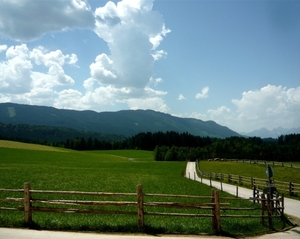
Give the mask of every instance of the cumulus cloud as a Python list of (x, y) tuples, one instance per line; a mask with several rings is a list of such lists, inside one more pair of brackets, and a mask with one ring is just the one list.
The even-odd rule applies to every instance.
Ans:
[(258, 90), (243, 92), (241, 99), (232, 99), (233, 107), (222, 106), (216, 109), (209, 109), (206, 114), (201, 115), (202, 119), (209, 120), (213, 120), (222, 125), (225, 125), (239, 132), (249, 132), (264, 127), (268, 128), (270, 130), (281, 126), (287, 128), (299, 127), (300, 117), (300, 87), (292, 88), (287, 88), (282, 86), (268, 85)]
[(163, 79), (161, 78), (155, 78), (155, 79), (151, 77), (150, 82), (152, 84), (155, 86), (159, 85), (158, 84), (163, 82)]
[(164, 102), (163, 99), (162, 99), (158, 97), (151, 97), (153, 98), (137, 99), (129, 99), (126, 101), (127, 103), (130, 107), (130, 109), (136, 110), (137, 109), (151, 109), (162, 112), (166, 113), (170, 113), (171, 110), (169, 108)]
[(7, 48), (7, 45), (0, 45), (0, 54), (3, 50), (4, 52)]
[[(154, 61), (166, 54), (163, 50), (156, 50), (163, 38), (169, 31), (164, 25), (162, 16), (157, 12), (152, 10), (153, 1), (138, 0), (134, 1), (124, 0), (116, 4), (110, 1), (106, 5), (95, 10), (96, 22), (96, 26), (95, 31), (99, 37), (106, 41), (110, 50), (110, 56), (103, 54), (99, 55), (93, 65), (91, 65), (91, 75), (101, 83), (114, 85), (116, 87), (125, 87), (144, 88), (152, 78)], [(96, 65), (101, 67), (96, 71), (92, 70)]]
[(179, 100), (185, 100), (186, 98), (182, 95), (184, 94), (179, 94), (178, 99)]
[(90, 78), (84, 81), (84, 85), (86, 92), (82, 99), (94, 109), (97, 105), (113, 105), (117, 103), (125, 103), (131, 108), (141, 107), (142, 108), (158, 109), (158, 104), (165, 112), (168, 108), (160, 97), (166, 94), (166, 92), (158, 91), (151, 88), (149, 85), (156, 86), (164, 80), (160, 78), (153, 78), (153, 70), (154, 62), (164, 56), (166, 56), (166, 52), (157, 49), (163, 39), (170, 31), (164, 25), (162, 16), (157, 12), (152, 10), (153, 1), (138, 0), (134, 1), (124, 0), (116, 4), (110, 1), (105, 6), (97, 8), (95, 11), (96, 26), (94, 30), (98, 36), (106, 42), (111, 54), (100, 53), (90, 67)]
[[(9, 101), (19, 102), (33, 104), (43, 104), (50, 105), (53, 101), (54, 86), (69, 85), (74, 83), (73, 79), (65, 73), (64, 68), (65, 65), (74, 65), (77, 61), (77, 57), (75, 54), (67, 55), (69, 54), (64, 55), (60, 50), (52, 51), (48, 51), (42, 47), (31, 49), (25, 44), (8, 47), (6, 53), (6, 60), (0, 62), (0, 98), (2, 102), (5, 99)], [(36, 67), (41, 65), (49, 69), (47, 73), (40, 72), (35, 70)]]
[(209, 87), (207, 86), (203, 88), (199, 94), (198, 92), (195, 96), (196, 99), (201, 99), (208, 98)]
[(59, 50), (48, 52), (42, 47), (38, 48), (36, 48), (30, 53), (30, 57), (34, 60), (37, 65), (43, 65), (48, 68), (48, 73), (57, 84), (73, 84), (74, 80), (69, 76), (64, 73), (63, 66), (66, 64), (76, 64), (77, 60), (77, 56), (75, 54), (69, 55), (65, 55)]
[(19, 94), (27, 92), (30, 90), (32, 80), (31, 75), (32, 64), (29, 58), (29, 50), (26, 45), (19, 45), (21, 46), (9, 47), (6, 52), (6, 56), (7, 60), (0, 63), (0, 89), (2, 94), (5, 93)]
[(21, 1), (17, 0), (0, 0), (0, 35), (18, 41), (30, 41), (42, 37), (45, 33), (77, 28), (93, 28), (94, 24), (94, 17), (89, 5), (85, 0), (56, 0), (46, 1), (24, 0)]
[(267, 85), (259, 90), (253, 91), (244, 92), (240, 100), (235, 99), (231, 101), (237, 108), (238, 119), (242, 122), (250, 122), (257, 123), (263, 127), (265, 125), (273, 126), (275, 128), (284, 125), (289, 125), (292, 127), (298, 127), (300, 118), (300, 87), (287, 89), (286, 87), (270, 85)]

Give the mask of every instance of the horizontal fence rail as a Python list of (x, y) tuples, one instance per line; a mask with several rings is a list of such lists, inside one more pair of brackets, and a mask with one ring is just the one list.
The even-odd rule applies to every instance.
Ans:
[[(235, 208), (230, 206), (230, 200), (237, 200), (237, 198), (229, 197), (220, 197), (218, 190), (212, 190), (210, 196), (181, 195), (163, 194), (151, 194), (143, 192), (142, 185), (137, 185), (135, 193), (88, 192), (70, 191), (36, 190), (32, 190), (30, 183), (24, 183), (24, 189), (0, 189), (0, 214), (2, 210), (24, 211), (24, 223), (30, 225), (33, 221), (33, 215), (35, 212), (56, 213), (82, 213), (105, 214), (114, 214), (137, 215), (137, 227), (142, 230), (145, 224), (144, 219), (147, 215), (156, 216), (189, 217), (204, 217), (211, 218), (212, 227), (216, 233), (221, 233), (221, 218), (259, 218), (262, 224), (268, 218), (269, 227), (272, 228), (272, 217), (284, 217), (283, 197), (274, 199), (269, 197), (265, 198), (261, 197), (257, 194), (254, 199), (261, 204), (253, 204), (253, 207), (241, 208), (243, 207)], [(72, 199), (61, 199), (59, 195), (67, 195), (71, 197), (82, 196), (96, 197), (98, 200)], [(100, 200), (101, 197), (108, 198), (117, 198), (117, 200)], [(46, 199), (49, 194), (59, 198), (56, 199)], [(161, 212), (156, 209), (163, 208), (173, 210)], [(258, 211), (255, 214), (244, 215), (248, 211)], [(19, 194), (18, 197), (7, 196), (7, 194)], [(12, 203), (14, 207), (9, 207), (8, 203)], [(125, 197), (126, 201), (120, 200), (121, 197)], [(228, 214), (231, 210), (236, 213), (232, 213)], [(128, 201), (127, 198), (133, 198)], [(112, 206), (117, 209), (111, 209)], [(163, 201), (158, 200), (160, 197)]]
[[(197, 167), (196, 168), (197, 172), (200, 176), (204, 178), (217, 180), (222, 182), (226, 181), (230, 183), (241, 185), (247, 185), (251, 187), (252, 188), (261, 189), (261, 190), (267, 186), (268, 182), (268, 180), (266, 179), (251, 177), (244, 176), (231, 174), (219, 173), (212, 172), (206, 173), (200, 171), (199, 167), (199, 163), (196, 163)], [(291, 196), (299, 195), (300, 191), (300, 184), (292, 182), (285, 182), (277, 180), (273, 180), (273, 184), (274, 184), (278, 192), (284, 193), (288, 193)]]
[(219, 158), (215, 158), (213, 159), (208, 159), (208, 161), (225, 161), (236, 162), (240, 162), (254, 164), (262, 164), (266, 165), (269, 164), (274, 166), (278, 166), (294, 168), (299, 168), (300, 170), (300, 165), (298, 164), (294, 164), (290, 162), (284, 162), (272, 161), (260, 160), (242, 159), (235, 159)]

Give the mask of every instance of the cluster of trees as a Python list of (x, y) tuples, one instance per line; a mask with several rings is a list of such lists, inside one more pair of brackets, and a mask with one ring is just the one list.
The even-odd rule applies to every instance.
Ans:
[(87, 140), (83, 137), (77, 137), (72, 140), (68, 139), (64, 142), (61, 142), (61, 146), (64, 147), (77, 150), (102, 150), (125, 149), (137, 149), (153, 151), (157, 145), (170, 147), (174, 146), (181, 147), (204, 147), (212, 143), (212, 139), (208, 137), (195, 136), (188, 133), (178, 133), (173, 131), (169, 131), (164, 133), (162, 132), (151, 133), (151, 132), (144, 133), (140, 133), (136, 135), (120, 140), (109, 140), (111, 141), (103, 140), (99, 140), (96, 138), (89, 137)]
[(300, 161), (300, 134), (291, 134), (278, 137), (278, 139), (262, 139), (258, 137), (245, 138), (243, 137), (232, 137), (224, 139), (217, 139), (207, 146), (201, 147), (178, 147), (174, 146), (170, 147), (162, 146), (157, 146), (154, 151), (155, 160), (160, 161), (180, 161), (189, 160), (193, 161), (197, 159), (221, 158), (240, 159), (252, 159), (256, 160), (279, 161), (283, 162), (288, 161)]

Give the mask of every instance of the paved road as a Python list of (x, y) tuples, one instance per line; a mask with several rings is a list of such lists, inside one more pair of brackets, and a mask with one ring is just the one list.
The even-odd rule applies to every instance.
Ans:
[(229, 237), (205, 236), (184, 236), (180, 235), (176, 236), (172, 235), (158, 235), (136, 234), (111, 234), (89, 233), (67, 232), (41, 231), (24, 229), (20, 229), (0, 228), (0, 239), (154, 239), (159, 237), (161, 239), (229, 239)]

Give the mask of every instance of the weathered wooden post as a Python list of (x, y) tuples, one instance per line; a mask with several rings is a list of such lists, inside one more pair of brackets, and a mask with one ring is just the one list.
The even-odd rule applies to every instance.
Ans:
[(212, 212), (213, 217), (212, 218), (212, 226), (216, 233), (219, 234), (221, 233), (220, 210), (220, 208), (219, 195), (217, 190), (212, 190), (212, 195), (211, 202), (213, 203)]
[(264, 218), (265, 204), (266, 203), (265, 198), (265, 194), (261, 194), (261, 223), (264, 224)]
[(138, 185), (137, 188), (137, 201), (138, 217), (138, 227), (141, 231), (143, 229), (144, 225), (144, 217), (143, 200), (143, 194), (142, 185)]
[(256, 192), (256, 186), (253, 186), (253, 202), (255, 205), (256, 197), (257, 197)]
[(294, 185), (291, 181), (289, 185), (290, 196), (293, 196), (294, 194)]
[(31, 187), (30, 183), (26, 182), (25, 184), (24, 182), (24, 223), (26, 224), (30, 224), (32, 223), (32, 219), (31, 202), (31, 194), (30, 189), (31, 191)]
[(272, 204), (271, 200), (271, 196), (270, 193), (267, 193), (267, 204), (268, 220), (269, 228), (272, 229), (272, 209), (271, 202)]
[(281, 205), (281, 211), (280, 209), (281, 213), (281, 217), (283, 221), (284, 217), (284, 195), (282, 192)]

